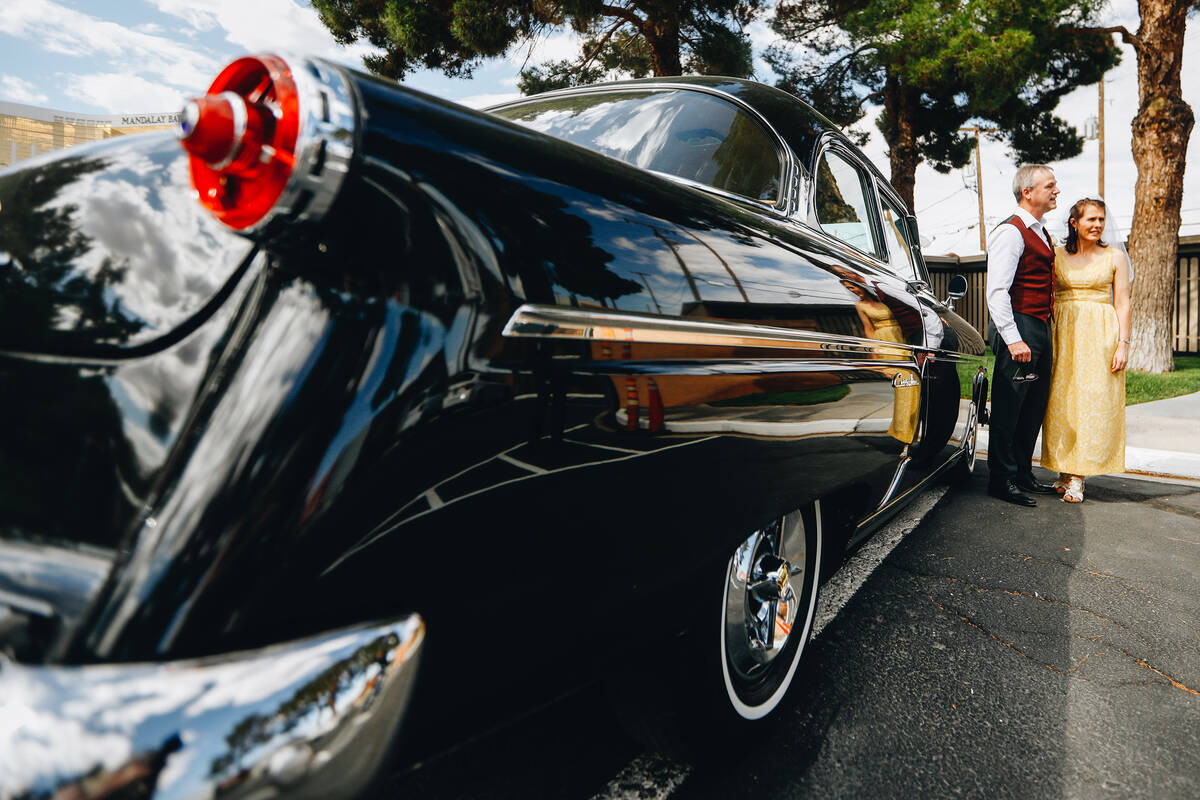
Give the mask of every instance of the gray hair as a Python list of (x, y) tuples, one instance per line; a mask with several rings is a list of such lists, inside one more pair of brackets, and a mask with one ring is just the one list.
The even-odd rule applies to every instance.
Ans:
[(1018, 169), (1014, 177), (1012, 185), (1013, 192), (1015, 199), (1018, 203), (1022, 200), (1024, 189), (1035, 187), (1037, 175), (1043, 171), (1052, 173), (1051, 167), (1043, 164), (1025, 164)]

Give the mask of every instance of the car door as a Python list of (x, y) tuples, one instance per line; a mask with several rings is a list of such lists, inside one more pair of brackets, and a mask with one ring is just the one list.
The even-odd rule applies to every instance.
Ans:
[(982, 353), (982, 342), (977, 331), (932, 294), (931, 285), (921, 252), (916, 218), (903, 210), (904, 206), (888, 185), (880, 182), (879, 189), (881, 216), (889, 252), (889, 269), (904, 281), (920, 312), (926, 347), (924, 353), (918, 353), (924, 386), (923, 433), (920, 449), (913, 454), (917, 462), (912, 471), (914, 475), (929, 475), (954, 456), (961, 443), (962, 430), (968, 423), (966, 405), (960, 402), (960, 385), (956, 365)]
[(874, 360), (884, 362), (877, 370), (888, 379), (855, 387), (863, 402), (874, 402), (879, 447), (886, 448), (893, 458), (892, 475), (859, 525), (864, 534), (875, 520), (913, 484), (909, 469), (913, 449), (919, 447), (924, 426), (920, 356), (926, 345), (922, 313), (909, 288), (915, 273), (899, 274), (891, 267), (892, 235), (881, 215), (876, 177), (857, 151), (836, 136), (827, 138), (815, 161), (809, 224), (845, 245), (846, 258), (837, 271), (843, 276), (843, 285), (858, 298), (855, 304), (865, 337), (887, 344), (875, 348)]

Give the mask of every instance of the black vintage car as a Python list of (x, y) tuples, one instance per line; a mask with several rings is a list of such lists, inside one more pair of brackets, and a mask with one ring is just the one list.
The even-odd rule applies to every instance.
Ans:
[(624, 82), (535, 96), (480, 113), (318, 60), (263, 55), (236, 60), (182, 113), (180, 136), (146, 134), (51, 154), (0, 172), (0, 689), (0, 797), (92, 797), (146, 790), (165, 797), (351, 796), (367, 784), (402, 726), (418, 748), (429, 731), (457, 727), (489, 698), (499, 714), (597, 676), (651, 719), (679, 722), (684, 733), (751, 726), (780, 704), (805, 649), (821, 577), (931, 479), (971, 468), (983, 396), (962, 404), (955, 363), (983, 354), (981, 336), (931, 293), (914, 220), (877, 170), (820, 114), (788, 94), (747, 81), (714, 77)]

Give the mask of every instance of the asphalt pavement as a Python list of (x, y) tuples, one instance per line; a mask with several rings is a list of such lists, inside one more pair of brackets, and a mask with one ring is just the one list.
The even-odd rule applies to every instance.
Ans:
[(776, 730), (749, 749), (701, 765), (670, 795), (675, 800), (750, 798), (1066, 798), (1200, 798), (1200, 609), (1200, 486), (1113, 476), (1090, 479), (1086, 503), (1039, 502), (1037, 508), (1021, 508), (986, 496), (986, 465), (967, 485), (951, 491), (890, 554), (816, 640)]

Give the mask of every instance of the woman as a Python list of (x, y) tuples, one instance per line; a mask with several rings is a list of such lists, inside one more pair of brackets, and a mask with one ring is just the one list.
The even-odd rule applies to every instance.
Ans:
[(1041, 466), (1061, 472), (1055, 485), (1066, 502), (1083, 502), (1084, 476), (1124, 471), (1125, 431), (1125, 368), (1128, 362), (1131, 330), (1130, 311), (1130, 271), (1124, 251), (1103, 241), (1107, 210), (1102, 200), (1085, 198), (1070, 208), (1066, 245), (1056, 248), (1054, 267), (1055, 286), (1052, 324), (1054, 364), (1049, 400), (1043, 426)]

